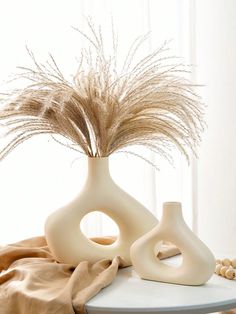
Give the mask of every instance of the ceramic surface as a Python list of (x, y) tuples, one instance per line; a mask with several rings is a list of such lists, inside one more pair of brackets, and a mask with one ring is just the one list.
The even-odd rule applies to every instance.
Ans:
[[(163, 204), (163, 213), (161, 221), (154, 229), (147, 233), (137, 240), (134, 243), (131, 247), (131, 257), (132, 263), (140, 277), (144, 279), (154, 280), (164, 282), (189, 285), (200, 285), (205, 283), (213, 275), (215, 268), (215, 259), (212, 253), (202, 241), (192, 232), (183, 219), (181, 204), (177, 202), (169, 202)], [(182, 254), (182, 261), (181, 265), (176, 267), (167, 265), (157, 258), (154, 249), (157, 243), (162, 241), (169, 241), (176, 245), (180, 250)]]
[[(45, 226), (45, 234), (49, 247), (56, 259), (62, 262), (71, 264), (76, 266), (80, 261), (84, 261), (95, 262), (102, 259), (111, 259), (118, 255), (122, 257), (127, 265), (131, 265), (130, 254), (130, 247), (134, 241), (157, 225), (158, 221), (146, 208), (120, 188), (112, 179), (109, 171), (108, 158), (88, 158), (88, 173), (87, 180), (83, 189), (79, 195), (67, 205), (56, 211), (48, 217)], [(100, 211), (106, 214), (117, 223), (120, 233), (117, 241), (110, 245), (100, 245), (88, 239), (82, 232), (80, 228), (80, 222), (85, 215), (93, 211)]]

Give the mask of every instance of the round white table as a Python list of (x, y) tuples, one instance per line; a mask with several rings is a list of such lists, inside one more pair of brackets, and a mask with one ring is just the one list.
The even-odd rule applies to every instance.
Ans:
[[(215, 275), (203, 286), (185, 286), (151, 281), (145, 280), (141, 280), (132, 267), (129, 267), (119, 270), (117, 275), (112, 284), (104, 289), (87, 303), (86, 307), (88, 314), (101, 314), (156, 313), (161, 314), (186, 313), (184, 314), (211, 313), (231, 309), (236, 307), (236, 280), (231, 281)], [(173, 265), (178, 262), (179, 257), (169, 258), (167, 263)]]

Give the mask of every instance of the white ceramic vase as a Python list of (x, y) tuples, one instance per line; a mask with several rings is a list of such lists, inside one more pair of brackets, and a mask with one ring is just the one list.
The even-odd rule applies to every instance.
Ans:
[[(212, 253), (200, 239), (192, 232), (183, 219), (181, 204), (176, 202), (171, 202), (163, 204), (163, 214), (160, 223), (153, 229), (133, 243), (131, 247), (131, 258), (134, 268), (141, 278), (145, 279), (177, 284), (192, 285), (199, 285), (203, 284), (211, 277), (214, 272), (215, 266), (215, 259)], [(157, 243), (162, 241), (171, 242), (177, 246), (182, 254), (182, 262), (180, 266), (172, 266), (165, 264), (157, 258), (154, 249)]]
[[(117, 256), (121, 256), (127, 265), (131, 265), (130, 254), (130, 247), (133, 242), (152, 229), (158, 222), (156, 218), (142, 205), (116, 185), (110, 175), (108, 162), (108, 158), (88, 158), (88, 176), (84, 187), (77, 197), (68, 204), (51, 214), (46, 221), (45, 228), (45, 236), (50, 249), (55, 257), (58, 261), (71, 264), (75, 266), (82, 261), (94, 262), (103, 259), (111, 259)], [(110, 245), (101, 245), (94, 242), (87, 238), (82, 232), (80, 228), (80, 222), (85, 215), (93, 211), (100, 211), (106, 214), (117, 223), (120, 233), (116, 241)]]

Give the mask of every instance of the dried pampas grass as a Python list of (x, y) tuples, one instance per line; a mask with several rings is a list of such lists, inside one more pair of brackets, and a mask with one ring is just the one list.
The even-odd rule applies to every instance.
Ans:
[[(34, 62), (34, 68), (22, 68), (21, 78), (31, 80), (28, 86), (3, 98), (3, 106), (0, 112), (0, 118), (8, 128), (8, 134), (12, 136), (11, 140), (0, 153), (0, 159), (4, 158), (12, 149), (33, 136), (44, 133), (53, 134), (59, 134), (70, 140), (71, 147), (77, 147), (90, 157), (105, 157), (115, 152), (131, 146), (141, 145), (168, 158), (169, 154), (169, 143), (174, 144), (188, 159), (190, 150), (194, 151), (200, 140), (200, 136), (203, 126), (203, 107), (198, 97), (193, 90), (193, 86), (183, 75), (187, 68), (180, 64), (172, 64), (172, 58), (165, 57), (166, 47), (164, 46), (142, 59), (134, 65), (132, 61), (138, 48), (145, 38), (138, 38), (131, 48), (121, 70), (117, 71), (115, 52), (112, 56), (106, 57), (104, 50), (103, 38), (100, 31), (96, 32), (93, 25), (89, 23), (92, 36), (83, 35), (87, 38), (90, 48), (83, 50), (80, 60), (79, 69), (72, 82), (66, 80), (52, 57), (46, 65), (39, 64), (33, 54), (29, 52)], [(167, 59), (172, 65), (166, 65)], [(96, 51), (95, 58), (91, 51)]]

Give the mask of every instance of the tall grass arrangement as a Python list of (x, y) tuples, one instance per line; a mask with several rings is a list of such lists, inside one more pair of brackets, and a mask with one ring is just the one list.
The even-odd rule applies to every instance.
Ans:
[(70, 147), (80, 150), (89, 157), (105, 157), (133, 146), (143, 146), (167, 158), (170, 158), (170, 144), (174, 144), (188, 159), (191, 151), (195, 152), (200, 140), (200, 136), (204, 125), (203, 118), (204, 112), (202, 103), (194, 91), (195, 87), (184, 75), (187, 71), (185, 66), (167, 55), (168, 48), (164, 45), (133, 64), (133, 61), (138, 50), (147, 37), (139, 37), (132, 45), (119, 71), (117, 67), (117, 43), (113, 35), (113, 53), (107, 56), (105, 52), (102, 31), (96, 29), (89, 21), (90, 35), (82, 33), (89, 46), (81, 52), (77, 73), (71, 81), (66, 79), (52, 56), (46, 64), (38, 63), (33, 53), (29, 51), (34, 64), (32, 68), (21, 68), (20, 78), (29, 82), (24, 88), (13, 91), (1, 99), (2, 105), (0, 112), (0, 122), (7, 126), (7, 133), (10, 137), (10, 141), (0, 152), (0, 159), (2, 159), (17, 146), (34, 136), (41, 134), (58, 134), (69, 140)]

